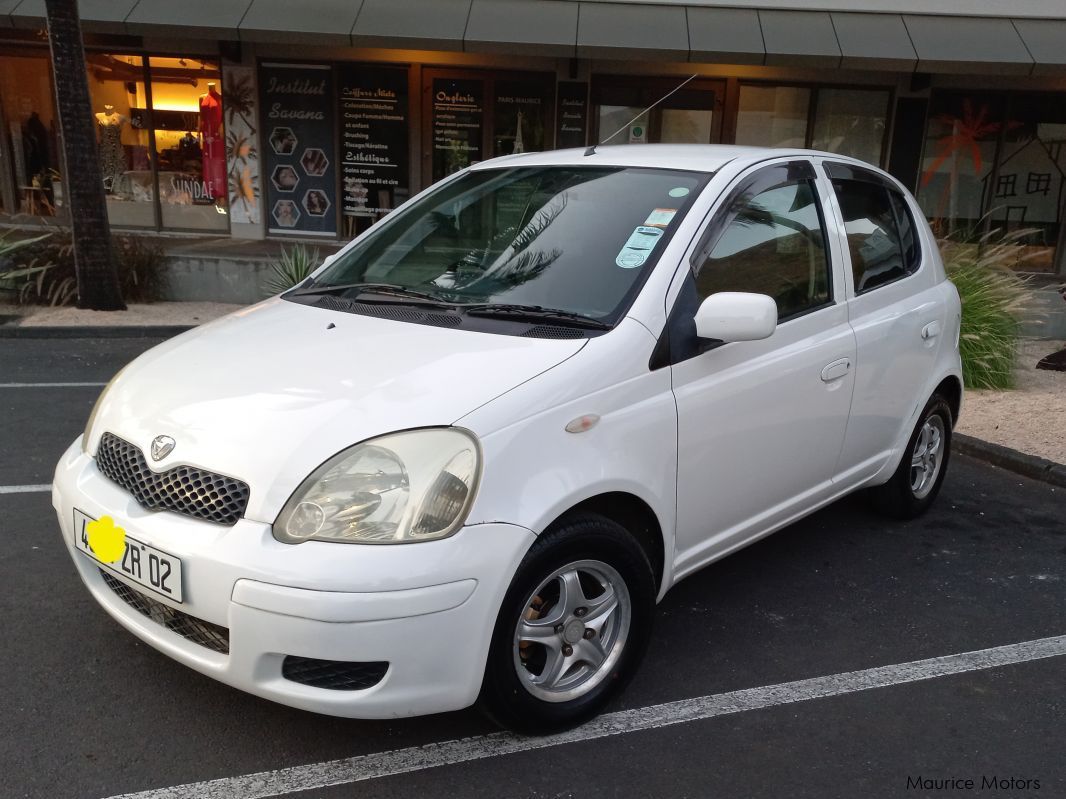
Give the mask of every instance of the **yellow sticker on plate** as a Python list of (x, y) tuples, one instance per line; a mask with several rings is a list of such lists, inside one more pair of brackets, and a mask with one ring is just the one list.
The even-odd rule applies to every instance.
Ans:
[(88, 522), (86, 526), (86, 531), (89, 546), (97, 558), (104, 563), (114, 563), (122, 557), (126, 547), (125, 532), (123, 528), (117, 526), (111, 516), (104, 516), (97, 520)]

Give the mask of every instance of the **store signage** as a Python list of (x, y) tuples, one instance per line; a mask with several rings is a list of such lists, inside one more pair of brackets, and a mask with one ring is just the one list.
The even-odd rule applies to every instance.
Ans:
[(347, 217), (362, 217), (375, 222), (403, 202), (409, 194), (408, 74), (406, 68), (376, 67), (356, 65), (345, 65), (340, 68), (340, 85), (342, 212)]
[(261, 135), (268, 199), (265, 209), (270, 234), (333, 237), (337, 235), (335, 145), (333, 108), (334, 96), (332, 67), (325, 65), (262, 63), (260, 67), (259, 83), (261, 94)]
[(484, 83), (475, 79), (451, 79), (439, 78), (432, 81), (432, 123), (433, 179), (438, 180), (482, 159), (483, 99)]
[(584, 82), (559, 82), (558, 87), (558, 102), (556, 118), (558, 126), (556, 147), (560, 149), (566, 148), (583, 147), (587, 145), (588, 101), (588, 84)]

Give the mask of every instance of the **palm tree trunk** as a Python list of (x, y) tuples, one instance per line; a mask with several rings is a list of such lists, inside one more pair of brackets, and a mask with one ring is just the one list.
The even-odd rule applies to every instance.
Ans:
[(91, 110), (84, 50), (76, 0), (45, 0), (46, 11), (58, 113), (63, 144), (64, 170), (68, 188), (78, 294), (78, 307), (99, 310), (125, 310), (112, 253), (103, 184), (99, 163), (95, 126)]

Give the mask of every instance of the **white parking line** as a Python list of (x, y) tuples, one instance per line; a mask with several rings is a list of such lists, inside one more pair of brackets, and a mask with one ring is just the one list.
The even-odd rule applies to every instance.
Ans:
[(51, 382), (47, 383), (0, 383), (0, 388), (56, 388), (79, 387), (102, 387), (107, 384), (103, 382)]
[(20, 485), (0, 486), (0, 494), (15, 494), (28, 493), (51, 492), (51, 484), (36, 484), (34, 485)]
[(108, 799), (258, 799), (401, 774), (470, 761), (652, 729), (785, 704), (835, 696), (1066, 655), (1066, 635), (951, 655), (684, 700), (603, 715), (575, 730), (544, 737), (526, 737), (504, 732), (240, 776), (114, 796)]

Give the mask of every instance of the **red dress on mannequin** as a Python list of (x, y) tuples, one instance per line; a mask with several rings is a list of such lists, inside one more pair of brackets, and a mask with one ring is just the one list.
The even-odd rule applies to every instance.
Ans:
[(227, 193), (225, 144), (223, 137), (222, 123), (223, 119), (221, 96), (216, 91), (213, 85), (209, 85), (208, 92), (199, 99), (200, 117), (200, 130), (202, 137), (202, 150), (203, 180), (208, 195), (213, 199), (225, 197)]

